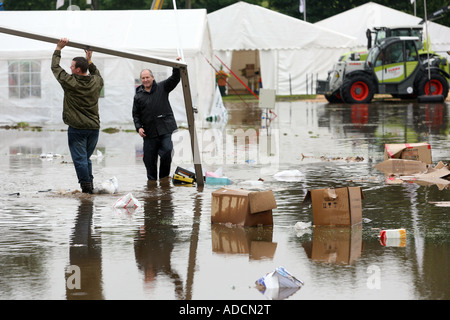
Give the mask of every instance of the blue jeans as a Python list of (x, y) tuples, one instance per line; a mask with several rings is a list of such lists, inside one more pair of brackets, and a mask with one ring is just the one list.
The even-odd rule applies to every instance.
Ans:
[(96, 147), (98, 140), (99, 134), (99, 130), (77, 129), (70, 127), (68, 129), (68, 142), (71, 155), (75, 168), (79, 183), (85, 183), (93, 181), (92, 164), (90, 158), (94, 151)]
[(160, 179), (166, 177), (170, 175), (170, 171), (172, 159), (173, 143), (171, 138), (171, 134), (167, 134), (152, 138), (144, 138), (143, 147), (144, 155), (143, 160), (146, 167), (148, 180), (157, 180), (158, 175), (157, 164), (159, 155), (160, 159), (159, 176)]

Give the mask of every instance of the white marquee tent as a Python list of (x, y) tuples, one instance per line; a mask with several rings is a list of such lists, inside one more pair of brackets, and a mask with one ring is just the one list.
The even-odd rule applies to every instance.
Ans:
[[(142, 55), (175, 60), (181, 51), (188, 66), (189, 82), (194, 106), (199, 110), (199, 115), (207, 114), (212, 105), (215, 91), (214, 71), (205, 58), (211, 59), (212, 53), (206, 10), (192, 10), (71, 11), (4, 11), (0, 13), (0, 27), (18, 30), (55, 38), (66, 37), (75, 42)], [(22, 121), (33, 123), (50, 123), (61, 124), (63, 91), (50, 70), (51, 58), (56, 44), (29, 39), (0, 33), (0, 123), (16, 123)], [(93, 61), (98, 67), (105, 81), (104, 95), (99, 102), (101, 123), (132, 123), (131, 113), (134, 93), (136, 85), (140, 84), (139, 76), (141, 69), (150, 68), (154, 73), (156, 81), (163, 80), (171, 74), (172, 68), (93, 52)], [(177, 120), (181, 125), (187, 122), (181, 82), (169, 97)], [(61, 66), (70, 73), (70, 63), (73, 57), (86, 55), (83, 50), (68, 46), (62, 50)]]
[(233, 52), (249, 50), (259, 52), (262, 86), (268, 89), (275, 89), (278, 95), (301, 94), (306, 93), (306, 83), (305, 78), (307, 74), (324, 78), (333, 62), (338, 60), (339, 56), (354, 46), (354, 37), (349, 36), (261, 7), (243, 2), (239, 2), (208, 14), (208, 19), (212, 37), (213, 50), (219, 59), (214, 59), (214, 64), (218, 69), (221, 64), (220, 59), (228, 67), (232, 64)]
[[(367, 48), (366, 30), (374, 27), (387, 26), (395, 26), (418, 25), (424, 17), (424, 13), (417, 13), (417, 16), (412, 15), (372, 2), (367, 3), (318, 22), (315, 25), (331, 29), (344, 34), (357, 38), (358, 49), (362, 49)], [(431, 41), (431, 49), (439, 53), (444, 56), (448, 56), (444, 52), (450, 51), (450, 28), (434, 22), (428, 22), (428, 30)], [(428, 11), (428, 15), (432, 13)]]

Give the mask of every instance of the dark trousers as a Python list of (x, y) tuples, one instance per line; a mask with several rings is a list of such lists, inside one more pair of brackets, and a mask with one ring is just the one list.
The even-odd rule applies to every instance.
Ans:
[(147, 138), (147, 137), (143, 139), (143, 147), (144, 155), (143, 160), (146, 167), (148, 180), (157, 180), (158, 174), (157, 166), (158, 160), (158, 156), (160, 157), (159, 176), (160, 179), (166, 177), (170, 175), (170, 171), (172, 159), (173, 147), (173, 143), (171, 138), (171, 134), (166, 134), (153, 138)]
[(96, 147), (98, 140), (99, 134), (99, 130), (76, 129), (69, 126), (68, 131), (68, 142), (71, 155), (75, 168), (79, 183), (85, 183), (93, 181), (92, 164), (90, 158), (94, 151)]

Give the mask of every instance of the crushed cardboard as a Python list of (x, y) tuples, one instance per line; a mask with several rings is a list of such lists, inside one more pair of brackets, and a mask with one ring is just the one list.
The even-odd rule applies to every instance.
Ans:
[(403, 144), (385, 144), (385, 160), (392, 158), (402, 159), (406, 160), (410, 160), (421, 161), (427, 164), (432, 164), (431, 149), (430, 144), (426, 143), (405, 143)]
[(429, 186), (436, 185), (441, 190), (449, 186), (450, 184), (450, 170), (447, 164), (445, 164), (441, 161), (435, 166), (427, 165), (421, 161), (398, 159), (388, 159), (378, 164), (374, 167), (386, 174), (386, 183), (391, 184), (399, 184), (407, 182), (413, 182), (425, 186)]

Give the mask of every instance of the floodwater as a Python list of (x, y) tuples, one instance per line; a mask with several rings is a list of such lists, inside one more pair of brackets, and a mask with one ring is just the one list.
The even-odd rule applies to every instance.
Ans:
[[(45, 126), (40, 130), (0, 129), (0, 299), (124, 299), (207, 300), (401, 299), (450, 299), (450, 254), (449, 209), (430, 202), (450, 201), (449, 189), (434, 185), (425, 186), (415, 183), (387, 184), (383, 173), (373, 167), (383, 160), (384, 143), (429, 142), (432, 148), (433, 163), (449, 161), (449, 104), (422, 104), (398, 102), (378, 102), (367, 105), (330, 105), (319, 102), (278, 102), (272, 112), (262, 111), (257, 105), (240, 102), (227, 105), (229, 116), (227, 125), (204, 122), (198, 136), (203, 170), (221, 172), (233, 182), (229, 187), (273, 191), (277, 206), (273, 211), (273, 227), (245, 228), (211, 224), (211, 193), (221, 186), (207, 185), (202, 188), (174, 185), (148, 186), (143, 165), (141, 140), (129, 124), (114, 126), (121, 131), (114, 133), (101, 133), (93, 164), (96, 187), (113, 176), (118, 179), (118, 193), (86, 195), (80, 193), (68, 150), (65, 127)], [(312, 207), (301, 204), (309, 189), (359, 185), (363, 191), (363, 223), (352, 227), (308, 227), (301, 229), (293, 227), (299, 222), (307, 224), (312, 222)], [(257, 290), (254, 282), (281, 265), (304, 284), (297, 290)], [(188, 169), (193, 167), (187, 131), (182, 129), (174, 136), (175, 148), (173, 170), (178, 166)], [(381, 229), (406, 228), (406, 241), (382, 245), (378, 238)], [(114, 209), (115, 201), (130, 192), (140, 205), (137, 209)], [(277, 178), (275, 173), (299, 171), (300, 175)]]

